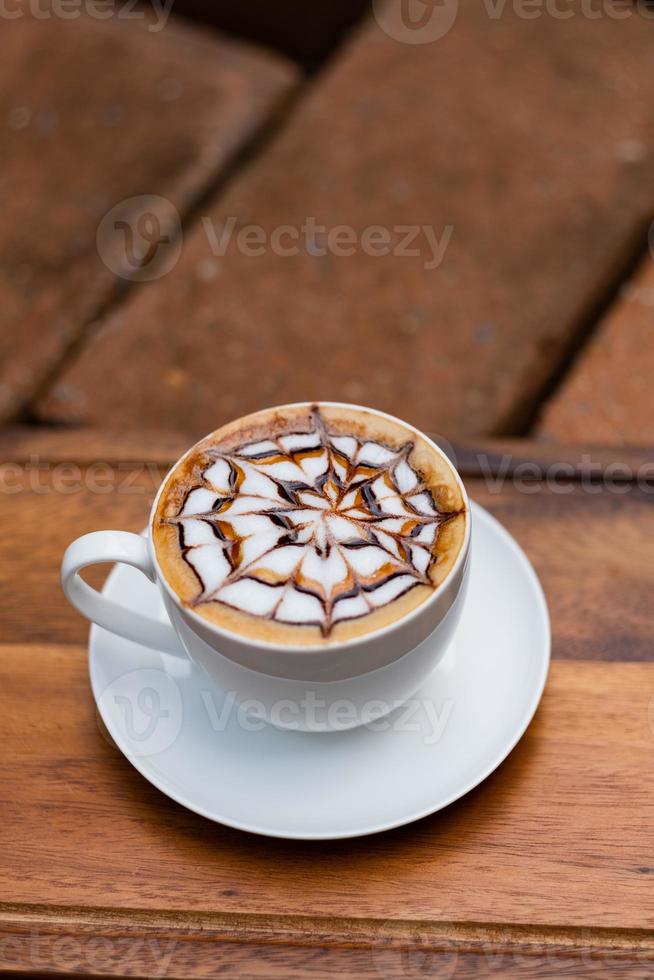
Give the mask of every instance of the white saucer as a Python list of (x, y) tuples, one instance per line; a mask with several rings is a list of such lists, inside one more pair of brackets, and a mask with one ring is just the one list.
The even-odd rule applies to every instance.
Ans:
[[(549, 665), (550, 633), (547, 606), (537, 577), (526, 557), (509, 533), (481, 507), (473, 504), (473, 544), (469, 593), (454, 645), (411, 703), (411, 716), (404, 707), (370, 728), (332, 734), (284, 732), (247, 717), (193, 665), (139, 646), (93, 626), (90, 635), (90, 676), (99, 713), (116, 744), (141, 774), (168, 796), (199, 814), (235, 828), (276, 837), (310, 839), (346, 838), (373, 833), (403, 825), (439, 810), (477, 786), (504, 760), (523, 734), (540, 701)], [(135, 609), (166, 618), (157, 589), (132, 567), (116, 566), (105, 583), (104, 594)]]

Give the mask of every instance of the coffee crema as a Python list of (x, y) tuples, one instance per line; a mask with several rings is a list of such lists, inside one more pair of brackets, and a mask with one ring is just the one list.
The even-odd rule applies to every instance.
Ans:
[(464, 541), (467, 517), (461, 486), (451, 466), (423, 435), (391, 418), (361, 408), (325, 403), (296, 405), (263, 411), (229, 424), (198, 443), (170, 473), (161, 492), (153, 523), (154, 548), (163, 576), (182, 602), (213, 624), (249, 638), (293, 646), (342, 642), (396, 622), (430, 597), (451, 569)]

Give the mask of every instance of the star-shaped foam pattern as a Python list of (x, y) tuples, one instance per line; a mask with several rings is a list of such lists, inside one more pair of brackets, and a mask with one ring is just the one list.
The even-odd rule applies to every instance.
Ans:
[(212, 447), (209, 462), (196, 486), (190, 488), (176, 517), (168, 518), (178, 526), (183, 559), (193, 569), (201, 588), (194, 605), (218, 602), (252, 615), (294, 625), (317, 625), (326, 637), (336, 623), (368, 615), (420, 584), (431, 585), (430, 573), (440, 524), (448, 517), (438, 513), (432, 495), (408, 460), (413, 444), (409, 442), (394, 450), (380, 443), (328, 432), (318, 410), (314, 411), (314, 431), (283, 434), (279, 438), (245, 444), (225, 454)]

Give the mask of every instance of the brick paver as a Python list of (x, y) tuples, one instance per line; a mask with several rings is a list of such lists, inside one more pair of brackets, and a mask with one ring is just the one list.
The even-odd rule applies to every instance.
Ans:
[(558, 391), (545, 408), (538, 431), (542, 436), (564, 442), (653, 445), (654, 438), (654, 258), (648, 256), (638, 273), (623, 289), (621, 297), (612, 307), (600, 325), (592, 341), (582, 352), (576, 364)]
[[(28, 16), (28, 4), (13, 9), (16, 18), (3, 20), (0, 41), (0, 127), (2, 134), (0, 253), (0, 420), (15, 416), (80, 331), (81, 326), (123, 281), (103, 263), (96, 248), (96, 232), (102, 216), (118, 202), (136, 195), (163, 195), (182, 215), (267, 117), (297, 77), (296, 69), (276, 56), (170, 20), (162, 30), (154, 30), (158, 23), (113, 16), (105, 20), (80, 15), (64, 21), (39, 4), (39, 16)], [(135, 202), (130, 213), (139, 213)]]
[[(459, 4), (459, 19), (442, 40), (423, 45), (409, 45), (386, 36), (372, 21), (317, 81), (274, 145), (218, 198), (186, 237), (183, 254), (175, 269), (153, 285), (142, 288), (98, 331), (92, 342), (39, 405), (42, 418), (137, 426), (179, 427), (200, 435), (225, 419), (262, 406), (305, 397), (361, 401), (404, 416), (424, 428), (449, 435), (511, 431), (564, 352), (589, 306), (605, 288), (631, 246), (654, 197), (654, 102), (650, 99), (654, 23), (634, 14), (627, 19), (519, 18), (504, 4), (499, 19), (489, 17), (487, 4)], [(349, 231), (325, 252), (325, 232), (307, 248), (290, 237), (311, 220), (330, 229), (347, 224), (357, 239), (352, 245)], [(247, 253), (232, 242), (223, 256), (209, 240), (235, 218), (235, 232), (250, 223), (264, 228), (250, 234)], [(432, 241), (421, 229), (407, 249), (420, 253), (381, 255), (387, 234), (396, 253), (406, 253), (407, 226), (426, 227), (442, 245), (452, 233), (440, 264)], [(279, 245), (293, 256), (260, 242), (285, 226)], [(131, 366), (103, 384), (107, 363)]]

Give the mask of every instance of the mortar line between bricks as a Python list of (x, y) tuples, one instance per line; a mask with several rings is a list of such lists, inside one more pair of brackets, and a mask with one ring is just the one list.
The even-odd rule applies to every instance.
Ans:
[(528, 438), (533, 436), (542, 410), (561, 388), (599, 329), (605, 317), (619, 299), (622, 288), (633, 276), (650, 253), (647, 236), (653, 219), (651, 215), (638, 226), (625, 247), (613, 278), (589, 303), (588, 308), (580, 317), (577, 328), (572, 330), (570, 337), (545, 379), (515, 405), (504, 423), (494, 431), (493, 436)]
[[(236, 178), (271, 146), (286, 126), (296, 109), (331, 66), (336, 56), (364, 30), (366, 22), (372, 15), (364, 11), (311, 71), (301, 75), (296, 86), (283, 96), (226, 163), (214, 180), (209, 180), (181, 216), (180, 234), (184, 235), (192, 229), (208, 205), (219, 195), (223, 195), (232, 181)], [(59, 378), (74, 362), (85, 347), (93, 328), (121, 308), (143, 282), (118, 282), (90, 315), (83, 320), (78, 331), (56, 362), (50, 366), (22, 406), (8, 422), (46, 429), (68, 428), (67, 425), (41, 418), (34, 407), (57, 382)], [(306, 70), (306, 66), (299, 65), (300, 69)], [(152, 264), (156, 269), (156, 258)]]
[[(250, 137), (236, 150), (215, 179), (209, 181), (199, 192), (182, 215), (180, 228), (176, 238), (189, 232), (208, 205), (217, 196), (224, 193), (229, 185), (270, 146), (285, 127), (297, 104), (301, 102), (323, 70), (308, 78), (301, 79), (291, 91), (287, 93), (254, 130)], [(45, 428), (61, 428), (58, 423), (53, 424), (41, 419), (34, 408), (38, 403), (57, 382), (59, 378), (75, 361), (84, 348), (92, 333), (92, 328), (106, 319), (128, 301), (143, 283), (136, 282), (116, 281), (105, 298), (100, 302), (92, 313), (83, 320), (78, 331), (57, 360), (47, 371), (10, 422)]]

